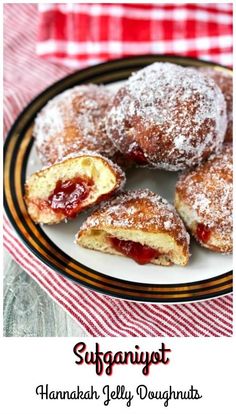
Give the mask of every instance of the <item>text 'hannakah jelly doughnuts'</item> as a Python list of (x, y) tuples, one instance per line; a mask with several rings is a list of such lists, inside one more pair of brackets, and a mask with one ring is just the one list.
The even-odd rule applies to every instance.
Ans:
[(131, 258), (140, 264), (154, 263), (167, 266), (173, 264), (185, 266), (189, 259), (189, 236), (182, 221), (173, 206), (160, 196), (148, 190), (135, 190), (125, 192), (106, 202), (98, 209), (89, 216), (82, 226), (76, 238), (76, 242), (81, 246), (91, 249), (113, 254), (120, 255)]
[(92, 153), (81, 153), (74, 156), (69, 156), (62, 161), (39, 171), (31, 175), (26, 182), (25, 189), (25, 199), (29, 215), (37, 223), (54, 224), (69, 218), (74, 218), (81, 211), (105, 199), (110, 197), (124, 185), (125, 179), (124, 173), (118, 166), (108, 159), (98, 154)]
[(211, 250), (226, 253), (232, 252), (232, 239), (233, 223), (232, 218), (233, 200), (233, 181), (232, 148), (232, 144), (225, 144), (221, 153), (210, 157), (210, 159), (200, 166), (193, 170), (182, 174), (177, 183), (176, 187), (175, 204), (176, 208), (186, 225), (198, 242), (203, 246)]
[(133, 159), (139, 164), (146, 165), (173, 171), (182, 170), (200, 163), (206, 159), (214, 152), (221, 148), (227, 126), (226, 105), (224, 97), (220, 89), (212, 79), (193, 69), (169, 63), (155, 63), (133, 74), (124, 85), (118, 91), (113, 98), (111, 108), (106, 117), (106, 126), (108, 136), (120, 152)]

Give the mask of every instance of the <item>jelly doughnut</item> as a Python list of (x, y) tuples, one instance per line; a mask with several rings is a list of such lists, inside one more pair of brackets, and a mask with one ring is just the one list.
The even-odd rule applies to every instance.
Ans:
[(61, 159), (68, 154), (77, 152), (83, 150), (95, 151), (109, 158), (117, 157), (117, 150), (108, 138), (105, 129), (104, 119), (112, 96), (111, 92), (103, 86), (89, 84), (74, 87), (58, 95), (48, 102), (44, 108), (39, 112), (35, 120), (33, 131), (33, 135), (35, 138), (37, 151), (41, 161), (44, 166), (50, 165)]
[(108, 159), (98, 154), (88, 153), (84, 153), (73, 156), (68, 156), (63, 160), (39, 171), (31, 175), (28, 179), (25, 185), (25, 200), (29, 214), (34, 222), (39, 223), (52, 224), (76, 217), (79, 212), (101, 201), (110, 197), (124, 185), (125, 177), (123, 172), (118, 166)]
[(233, 178), (232, 157), (232, 144), (224, 144), (223, 151), (219, 154), (213, 155), (205, 163), (193, 170), (182, 174), (179, 179), (176, 186), (175, 205), (177, 210), (187, 227), (198, 242), (203, 246), (211, 250), (218, 252), (228, 253), (232, 252), (232, 232), (233, 228), (232, 217)]
[(221, 149), (227, 125), (226, 110), (226, 105), (224, 97), (220, 89), (211, 78), (205, 76), (197, 70), (169, 63), (155, 63), (133, 74), (114, 96), (106, 118), (106, 127), (108, 136), (120, 152), (134, 160), (139, 164), (173, 171), (182, 170), (199, 164), (206, 159), (214, 152)]
[(127, 191), (120, 194), (105, 202), (92, 213), (82, 225), (76, 237), (76, 242), (83, 247), (108, 253), (128, 257), (140, 264), (145, 264), (150, 263), (167, 266), (173, 264), (185, 266), (189, 258), (189, 236), (182, 221), (176, 211), (174, 207), (158, 195), (146, 189), (142, 190)]

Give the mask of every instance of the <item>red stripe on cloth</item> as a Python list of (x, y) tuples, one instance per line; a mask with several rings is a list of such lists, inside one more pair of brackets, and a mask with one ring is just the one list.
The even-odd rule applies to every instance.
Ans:
[[(120, 309), (115, 308), (113, 302), (111, 306), (108, 297), (103, 298), (103, 296), (95, 293), (96, 292), (91, 292), (88, 290), (89, 291), (86, 291), (85, 301), (87, 297), (88, 298), (98, 307), (101, 312), (101, 317), (105, 317), (107, 322), (108, 321), (112, 320), (115, 316), (118, 329), (119, 330), (115, 330), (117, 334), (125, 333), (124, 329), (123, 331), (124, 324), (124, 322), (126, 326), (127, 322), (127, 315), (122, 313)], [(69, 282), (65, 279), (64, 281), (67, 286), (70, 290), (75, 292), (76, 290), (76, 285)], [(140, 325), (141, 330), (140, 332), (140, 336), (145, 336), (142, 334), (146, 331), (145, 328), (142, 323), (142, 325)], [(103, 307), (101, 309), (101, 302)], [(132, 324), (133, 323), (133, 319), (131, 319)]]
[(202, 317), (205, 318), (205, 322), (208, 324), (211, 321), (212, 325), (217, 324), (217, 328), (220, 335), (228, 335), (232, 334), (231, 324), (221, 318), (222, 317), (215, 312), (214, 311), (214, 304), (211, 309), (207, 308), (207, 307), (203, 302), (199, 308), (199, 304), (193, 304), (193, 308), (195, 308), (197, 312), (201, 312)]
[[(142, 43), (146, 54), (150, 47), (151, 53), (175, 53), (214, 60), (220, 63), (232, 64), (232, 9), (230, 5), (223, 4), (187, 5), (181, 7), (174, 5), (158, 5), (158, 9), (149, 5), (129, 5), (128, 10), (121, 3), (110, 9), (107, 5), (70, 4), (62, 5), (40, 4), (40, 17), (34, 4), (4, 4), (4, 132), (8, 131), (15, 118), (33, 97), (47, 86), (70, 72), (63, 64), (76, 68), (127, 54), (140, 53)], [(30, 252), (16, 235), (8, 220), (4, 217), (4, 246), (20, 266), (64, 309), (92, 336), (217, 336), (232, 336), (232, 314), (233, 304), (232, 295), (197, 303), (170, 305), (136, 303), (112, 298), (84, 288), (59, 275), (42, 263)], [(133, 15), (137, 25), (142, 25), (143, 29), (135, 38), (135, 24), (132, 20), (132, 31), (123, 30), (123, 23), (131, 22)], [(42, 42), (38, 42), (37, 49), (45, 59), (35, 55), (35, 48), (37, 36), (37, 25), (43, 26)], [(66, 22), (66, 26), (62, 28), (54, 27), (57, 20)], [(56, 9), (57, 16), (56, 22), (51, 20)], [(139, 43), (148, 30), (148, 38)], [(154, 13), (154, 17), (150, 20), (150, 13)], [(54, 63), (50, 62), (47, 58), (53, 59)], [(50, 47), (49, 52), (44, 51)], [(85, 33), (89, 26), (89, 32)]]

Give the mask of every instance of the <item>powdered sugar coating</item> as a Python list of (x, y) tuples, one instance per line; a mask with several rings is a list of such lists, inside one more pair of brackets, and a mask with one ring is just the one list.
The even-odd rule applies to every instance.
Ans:
[(232, 148), (232, 144), (225, 144), (221, 153), (210, 157), (208, 161), (194, 170), (181, 175), (177, 183), (176, 192), (181, 203), (187, 206), (192, 213), (192, 217), (195, 217), (197, 223), (200, 223), (212, 230), (222, 242), (222, 250), (228, 251), (232, 245), (233, 217), (232, 219), (233, 201), (233, 169)]
[(113, 157), (117, 151), (108, 138), (104, 126), (104, 120), (112, 95), (110, 91), (102, 86), (89, 84), (77, 86), (65, 91), (49, 101), (36, 117), (33, 134), (36, 139), (36, 146), (41, 160), (44, 165), (49, 165), (64, 157), (65, 155), (82, 150), (89, 150), (96, 151), (108, 157)]
[(226, 104), (222, 93), (214, 81), (195, 70), (191, 68), (186, 68), (170, 63), (155, 63), (131, 75), (127, 82), (116, 94), (113, 99), (111, 108), (107, 116), (106, 125), (108, 135), (119, 150), (126, 154), (132, 152), (132, 148), (137, 145), (143, 152), (148, 162), (155, 167), (173, 171), (187, 168), (198, 164), (208, 157), (212, 153), (221, 149), (226, 129)]
[(93, 214), (88, 217), (81, 227), (80, 232), (89, 228), (108, 228), (110, 227), (118, 229), (133, 229), (156, 233), (163, 232), (172, 236), (178, 244), (183, 246), (186, 252), (188, 251), (189, 241), (189, 236), (182, 221), (173, 206), (160, 196), (147, 189), (142, 189), (138, 190), (130, 190), (122, 193), (108, 201), (105, 202), (95, 210)]
[(207, 66), (208, 67), (203, 67), (199, 68), (200, 71), (214, 80), (221, 90), (224, 96), (226, 102), (227, 110), (227, 128), (225, 136), (225, 142), (231, 142), (233, 137), (232, 138), (233, 132), (233, 77), (232, 73), (228, 70), (215, 69)]

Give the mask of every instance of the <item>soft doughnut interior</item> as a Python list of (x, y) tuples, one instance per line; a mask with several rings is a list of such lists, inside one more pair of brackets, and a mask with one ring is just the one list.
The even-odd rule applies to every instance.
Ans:
[(194, 209), (190, 208), (184, 201), (180, 199), (178, 193), (176, 193), (175, 200), (175, 205), (178, 212), (184, 222), (186, 226), (201, 245), (210, 249), (217, 252), (229, 253), (232, 249), (232, 245), (231, 238), (229, 234), (225, 234), (225, 235), (213, 228), (210, 229), (207, 233), (207, 237), (199, 237), (201, 236), (198, 231), (199, 226), (205, 226), (204, 222), (198, 215)]
[(81, 200), (79, 207), (78, 212), (87, 206), (94, 204), (100, 198), (113, 192), (119, 185), (121, 181), (121, 177), (115, 165), (106, 161), (103, 157), (84, 155), (68, 159), (44, 169), (34, 174), (27, 180), (26, 187), (26, 196), (25, 198), (29, 214), (35, 222), (49, 224), (59, 222), (68, 216), (60, 211), (56, 211), (48, 202), (59, 183), (61, 188), (71, 182), (75, 182), (79, 178), (81, 183), (90, 188), (89, 189), (87, 196)]
[[(177, 244), (175, 240), (171, 235), (162, 232), (158, 233), (151, 233), (140, 230), (130, 229), (125, 230), (123, 229), (93, 229), (89, 228), (78, 233), (76, 241), (80, 246), (90, 249), (101, 251), (107, 253), (131, 257), (132, 259), (132, 256), (125, 254), (116, 248), (112, 242), (113, 238), (119, 241), (126, 241), (140, 244), (138, 245), (134, 244), (134, 248), (137, 246), (138, 250), (135, 248), (135, 255), (137, 260), (137, 256), (141, 255), (138, 259), (142, 262), (142, 255), (147, 253), (142, 251), (142, 246), (150, 248), (154, 250), (154, 258), (150, 254), (151, 259), (149, 262), (154, 264), (168, 266), (172, 264), (182, 265), (183, 266), (187, 264), (188, 260), (188, 254), (185, 253), (183, 247)], [(141, 263), (138, 261), (139, 264), (146, 264), (146, 263)], [(156, 250), (156, 257), (155, 255)]]

